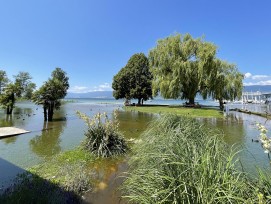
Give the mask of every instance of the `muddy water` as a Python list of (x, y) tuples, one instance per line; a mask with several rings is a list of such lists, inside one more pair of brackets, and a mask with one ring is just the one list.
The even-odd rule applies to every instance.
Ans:
[[(79, 100), (64, 104), (60, 110), (55, 113), (55, 121), (48, 123), (43, 123), (43, 117), (42, 108), (31, 103), (27, 102), (18, 103), (13, 115), (11, 116), (6, 116), (3, 110), (0, 110), (0, 127), (13, 126), (32, 131), (23, 135), (2, 139), (0, 141), (0, 161), (1, 185), (8, 185), (10, 179), (16, 175), (16, 169), (8, 171), (9, 165), (4, 165), (8, 162), (17, 166), (21, 170), (47, 160), (51, 157), (63, 151), (72, 149), (80, 144), (83, 138), (86, 127), (83, 121), (78, 118), (75, 112), (78, 110), (91, 116), (98, 112), (106, 112), (110, 115), (114, 109), (118, 109), (119, 114), (118, 118), (120, 121), (120, 128), (126, 138), (136, 138), (145, 130), (151, 120), (157, 116), (152, 115), (135, 111), (129, 111), (125, 112), (120, 105), (110, 102), (100, 102), (89, 100)], [(228, 116), (223, 119), (198, 119), (204, 124), (212, 128), (217, 128), (224, 133), (223, 139), (230, 145), (235, 144), (236, 148), (243, 151), (238, 155), (246, 171), (253, 175), (256, 171), (255, 165), (265, 168), (270, 168), (268, 157), (263, 151), (259, 143), (252, 142), (252, 139), (256, 139), (259, 133), (255, 127), (255, 123), (260, 122), (265, 125), (271, 131), (271, 122), (260, 117), (240, 113), (230, 112)], [(117, 176), (127, 169), (127, 165), (124, 158), (118, 160), (108, 160), (100, 164), (98, 168), (99, 176), (94, 192), (85, 195), (87, 203), (99, 204), (100, 203), (126, 203), (119, 199), (119, 193), (114, 191), (123, 180)]]

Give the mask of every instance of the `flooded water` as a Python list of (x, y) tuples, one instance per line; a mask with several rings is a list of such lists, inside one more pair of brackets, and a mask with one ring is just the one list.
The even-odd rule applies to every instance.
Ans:
[[(29, 102), (22, 102), (18, 103), (12, 116), (6, 116), (0, 108), (0, 127), (15, 126), (32, 132), (14, 137), (5, 138), (0, 140), (0, 183), (4, 186), (9, 184), (10, 180), (21, 170), (42, 162), (63, 151), (72, 149), (79, 145), (83, 139), (86, 128), (84, 122), (76, 116), (76, 111), (78, 110), (91, 116), (99, 112), (106, 112), (110, 115), (117, 108), (119, 113), (120, 128), (126, 138), (136, 138), (145, 130), (151, 120), (157, 116), (136, 111), (124, 111), (120, 102), (112, 100), (103, 100), (79, 99), (64, 104), (59, 111), (55, 113), (53, 122), (48, 123), (43, 121), (42, 107)], [(256, 165), (262, 168), (270, 168), (270, 163), (267, 155), (263, 153), (263, 149), (259, 143), (252, 142), (252, 139), (258, 139), (259, 133), (255, 126), (256, 121), (262, 123), (271, 131), (271, 122), (261, 117), (249, 115), (243, 113), (229, 112), (228, 116), (222, 119), (197, 119), (211, 128), (217, 128), (224, 133), (223, 139), (230, 145), (235, 144), (238, 149), (243, 149), (238, 155), (242, 163), (245, 170), (253, 175), (255, 173)], [(125, 159), (108, 161), (101, 169), (100, 174), (100, 179), (97, 183), (96, 191), (86, 195), (86, 201), (93, 204), (102, 203), (124, 203), (119, 198), (119, 194), (115, 192), (116, 187), (122, 182), (116, 178), (118, 174), (126, 170), (127, 166)], [(13, 164), (18, 167), (18, 171), (8, 171), (9, 165), (6, 164)]]

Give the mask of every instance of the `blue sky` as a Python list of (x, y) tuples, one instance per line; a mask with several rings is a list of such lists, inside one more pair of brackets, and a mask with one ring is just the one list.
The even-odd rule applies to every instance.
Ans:
[(71, 92), (82, 92), (102, 90), (111, 90), (112, 78), (127, 62), (133, 54), (141, 52), (148, 54), (149, 50), (155, 46), (157, 40), (168, 36), (176, 32), (183, 33), (189, 33), (194, 37), (199, 37), (204, 35), (206, 40), (215, 43), (218, 47), (218, 57), (238, 65), (239, 71), (246, 75), (244, 85), (261, 84), (271, 84), (271, 1), (229, 0), (220, 1), (214, 0), (159, 0), (72, 0), (0, 0), (0, 68), (8, 73), (9, 78), (21, 71), (26, 71), (30, 73), (35, 83), (39, 86), (48, 79), (52, 70), (56, 67), (60, 67), (67, 72), (70, 79)]

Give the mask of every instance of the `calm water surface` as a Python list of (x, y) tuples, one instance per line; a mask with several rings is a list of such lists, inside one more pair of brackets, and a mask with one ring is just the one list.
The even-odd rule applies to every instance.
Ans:
[[(0, 140), (0, 183), (4, 186), (10, 184), (10, 179), (23, 169), (27, 168), (44, 161), (57, 154), (63, 151), (72, 149), (79, 145), (83, 139), (86, 127), (83, 121), (77, 117), (76, 112), (78, 110), (91, 116), (99, 112), (107, 112), (110, 116), (116, 108), (119, 113), (120, 127), (123, 133), (126, 138), (136, 138), (145, 130), (149, 122), (157, 116), (135, 111), (129, 111), (125, 112), (122, 107), (122, 101), (94, 99), (78, 99), (65, 104), (54, 115), (55, 120), (49, 123), (43, 122), (43, 118), (42, 107), (29, 102), (22, 102), (18, 103), (12, 116), (6, 116), (3, 110), (0, 109), (0, 127), (15, 126), (32, 132), (25, 134)], [(223, 139), (230, 145), (235, 144), (238, 149), (243, 149), (238, 156), (247, 172), (254, 174), (256, 165), (261, 167), (270, 169), (269, 161), (267, 155), (263, 151), (259, 143), (253, 143), (251, 139), (257, 139), (259, 133), (255, 126), (256, 121), (262, 123), (271, 131), (271, 121), (261, 117), (248, 115), (241, 113), (229, 112), (229, 115), (223, 119), (197, 119), (211, 128), (217, 128), (224, 133)], [(114, 179), (117, 174), (124, 171), (127, 167), (126, 163), (122, 161), (112, 161), (103, 166), (103, 172), (101, 178), (101, 184), (105, 182), (104, 188), (100, 189), (98, 188), (96, 193), (87, 196), (87, 199), (92, 198), (92, 203), (99, 203), (108, 202), (105, 197), (111, 197), (112, 203), (118, 203), (118, 198), (113, 191), (120, 182)], [(169, 103), (176, 104), (180, 101), (166, 101), (159, 102), (165, 104)]]

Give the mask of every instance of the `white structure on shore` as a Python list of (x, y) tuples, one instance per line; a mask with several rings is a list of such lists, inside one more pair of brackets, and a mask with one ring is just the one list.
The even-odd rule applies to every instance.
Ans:
[(258, 91), (256, 92), (243, 92), (242, 95), (242, 103), (266, 103), (271, 102), (271, 93), (263, 93)]

